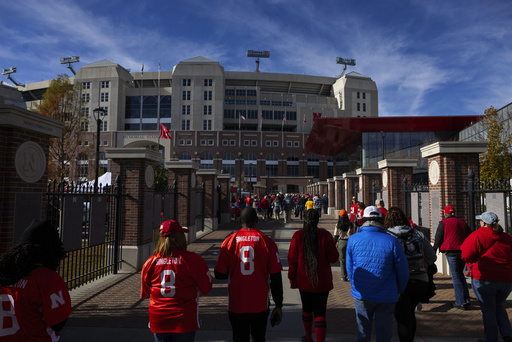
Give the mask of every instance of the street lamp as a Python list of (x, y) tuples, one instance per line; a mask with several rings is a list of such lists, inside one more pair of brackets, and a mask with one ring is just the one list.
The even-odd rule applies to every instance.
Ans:
[(239, 194), (240, 203), (241, 205), (242, 192), (241, 188), (242, 170), (242, 153), (240, 152), (238, 153), (239, 163), (239, 190), (238, 188)]
[(93, 116), (96, 121), (97, 128), (96, 141), (96, 157), (95, 174), (94, 193), (96, 194), (98, 191), (98, 187), (99, 165), (99, 155), (100, 133), (100, 126), (102, 122), (102, 120), (105, 116), (105, 109), (101, 108), (97, 108), (93, 110)]

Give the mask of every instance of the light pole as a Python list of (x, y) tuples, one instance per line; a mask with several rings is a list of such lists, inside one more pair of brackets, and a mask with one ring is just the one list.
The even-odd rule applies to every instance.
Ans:
[(100, 133), (100, 127), (103, 117), (104, 119), (105, 114), (105, 110), (102, 108), (97, 108), (93, 110), (93, 116), (96, 121), (97, 128), (96, 141), (96, 157), (95, 174), (94, 193), (96, 194), (98, 191), (98, 187), (99, 165), (99, 155)]
[(239, 163), (239, 187), (238, 192), (239, 190), (239, 196), (240, 204), (241, 206), (242, 192), (241, 187), (242, 169), (242, 153), (240, 152), (238, 153)]

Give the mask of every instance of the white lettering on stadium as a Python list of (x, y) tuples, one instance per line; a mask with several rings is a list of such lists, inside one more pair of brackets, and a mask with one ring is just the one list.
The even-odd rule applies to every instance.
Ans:
[(242, 236), (240, 237), (236, 237), (236, 241), (237, 243), (241, 241), (254, 241), (258, 242), (260, 239), (260, 237), (258, 236)]
[(168, 258), (161, 258), (157, 261), (156, 265), (161, 265), (172, 264), (177, 265), (181, 264), (181, 259), (176, 257), (172, 257)]

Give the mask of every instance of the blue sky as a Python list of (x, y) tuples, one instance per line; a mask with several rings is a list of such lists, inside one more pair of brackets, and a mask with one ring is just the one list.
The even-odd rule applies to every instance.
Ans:
[(508, 0), (399, 0), (344, 1), (340, 0), (166, 0), (144, 1), (122, 0), (19, 0), (15, 1), (0, 1), (0, 68), (17, 67), (16, 79), (20, 84), (52, 79), (63, 73), (72, 74), (67, 68), (59, 63), (60, 57), (80, 56), (80, 63), (74, 65), (75, 69), (98, 60), (109, 59), (133, 71), (140, 71), (143, 62), (146, 71), (157, 71), (159, 60), (163, 70), (170, 70), (181, 60), (202, 56), (218, 61), (228, 71), (254, 71), (254, 59), (245, 57), (246, 50), (270, 50), (271, 58), (261, 60), (260, 71), (337, 77), (343, 68), (335, 63), (335, 57), (354, 58), (358, 65), (346, 69), (369, 76), (376, 82), (379, 92), (379, 115), (384, 116), (443, 115), (478, 115), (491, 106), (501, 108), (512, 101), (512, 2)]

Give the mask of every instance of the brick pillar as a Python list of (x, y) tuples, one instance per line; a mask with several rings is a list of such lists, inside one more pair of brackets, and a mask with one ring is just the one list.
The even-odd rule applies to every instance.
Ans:
[(359, 185), (360, 193), (362, 193), (362, 202), (367, 206), (374, 205), (373, 194), (373, 184), (380, 184), (382, 176), (382, 171), (377, 169), (360, 168), (355, 171), (359, 176)]
[[(348, 207), (350, 202), (351, 205), (351, 197), (356, 196), (355, 189), (355, 185), (358, 184), (359, 180), (359, 176), (355, 173), (350, 172), (352, 173), (344, 173), (343, 176), (345, 180), (345, 203)], [(358, 201), (361, 201), (360, 197), (357, 197)], [(360, 191), (358, 196), (362, 195)], [(351, 208), (345, 208), (347, 211)]]
[(212, 169), (202, 169), (197, 171), (198, 181), (198, 185), (204, 182), (204, 190), (205, 202), (204, 200), (205, 227), (204, 228), (206, 232), (217, 230), (218, 226), (217, 211), (219, 207), (217, 191), (217, 175), (220, 173), (216, 170)]
[(196, 239), (196, 228), (195, 223), (196, 207), (195, 203), (196, 195), (195, 189), (198, 184), (196, 173), (198, 169), (198, 163), (194, 162), (179, 162), (174, 161), (170, 162), (166, 162), (165, 167), (169, 169), (169, 180), (171, 184), (176, 180), (178, 191), (178, 215), (177, 219), (180, 224), (190, 230), (187, 237), (189, 242), (194, 242)]
[(441, 214), (442, 209), (448, 205), (454, 206), (456, 216), (467, 221), (475, 218), (470, 218), (467, 203), (467, 195), (461, 192), (467, 189), (468, 172), (472, 169), (475, 175), (475, 180), (479, 180), (479, 154), (486, 152), (487, 143), (483, 142), (438, 142), (421, 148), (422, 158), (428, 158), (428, 165), (431, 215), (432, 229), (433, 227), (432, 236), (434, 236), (437, 228), (437, 223), (442, 219)]
[(35, 219), (39, 220), (46, 219), (46, 192), (48, 188), (48, 161), (49, 139), (53, 137), (61, 137), (64, 123), (24, 109), (12, 106), (0, 106), (0, 165), (0, 191), (1, 197), (0, 204), (0, 254), (19, 242), (24, 229)]
[(335, 200), (335, 212), (340, 212), (338, 211), (342, 209), (346, 209), (345, 206), (345, 180), (343, 177), (337, 176), (335, 178), (334, 176), (335, 190), (335, 197), (333, 197)]
[[(221, 219), (221, 223), (230, 222), (231, 218), (231, 208), (230, 203), (232, 194), (231, 191), (231, 187), (230, 183), (231, 179), (231, 174), (221, 174), (217, 176), (218, 181), (221, 191), (221, 200), (219, 206), (220, 215)], [(259, 197), (263, 199), (263, 196)]]
[(106, 150), (106, 156), (110, 161), (112, 180), (119, 176), (128, 196), (125, 197), (122, 213), (123, 219), (122, 247), (123, 251), (123, 272), (139, 271), (154, 249), (153, 230), (159, 227), (161, 221), (154, 222), (154, 164), (160, 160), (160, 153), (144, 148), (114, 148)]
[(328, 214), (331, 215), (335, 215), (336, 209), (335, 204), (336, 206), (335, 189), (335, 183), (333, 178), (329, 178), (328, 180), (327, 178), (327, 183), (328, 191), (327, 189), (328, 201)]
[(383, 198), (386, 208), (397, 207), (403, 210), (404, 207), (402, 189), (403, 179), (406, 178), (408, 183), (412, 183), (413, 169), (417, 164), (417, 159), (386, 159), (378, 162), (378, 166), (382, 171)]

